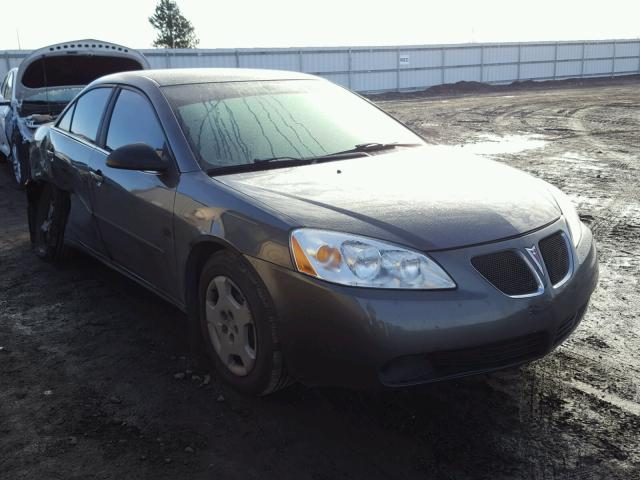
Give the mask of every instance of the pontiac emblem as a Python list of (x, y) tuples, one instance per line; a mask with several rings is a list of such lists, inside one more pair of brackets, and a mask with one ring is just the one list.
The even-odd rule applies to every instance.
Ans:
[(544, 272), (542, 259), (538, 250), (536, 246), (535, 245), (527, 249), (525, 246), (525, 249), (538, 268), (541, 273)]

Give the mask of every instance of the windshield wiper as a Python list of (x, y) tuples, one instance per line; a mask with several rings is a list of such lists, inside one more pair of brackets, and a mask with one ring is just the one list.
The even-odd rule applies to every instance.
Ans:
[(222, 175), (234, 173), (246, 172), (279, 168), (284, 168), (291, 166), (313, 163), (311, 160), (291, 157), (272, 157), (274, 158), (258, 159), (254, 159), (253, 163), (248, 163), (231, 165), (214, 167), (207, 169), (206, 172), (209, 175)]
[(320, 161), (334, 159), (351, 158), (355, 155), (363, 154), (368, 155), (369, 152), (373, 152), (393, 149), (399, 147), (416, 147), (424, 145), (420, 143), (401, 143), (397, 142), (391, 143), (383, 143), (371, 142), (369, 143), (356, 144), (354, 148), (342, 151), (320, 156), (314, 158), (314, 161)]
[(393, 149), (399, 147), (412, 147), (423, 146), (419, 143), (401, 143), (397, 142), (391, 143), (385, 143), (372, 142), (368, 143), (357, 144), (354, 148), (329, 154), (319, 156), (298, 158), (287, 156), (282, 156), (260, 159), (253, 159), (254, 163), (287, 162), (308, 162), (312, 163), (316, 161), (340, 156), (346, 156), (351, 154), (362, 153)]
[(363, 156), (368, 156), (369, 152), (388, 150), (400, 147), (416, 147), (424, 145), (420, 143), (372, 143), (357, 144), (354, 148), (320, 156), (299, 158), (287, 156), (281, 156), (258, 159), (254, 159), (253, 163), (214, 167), (207, 170), (207, 175), (220, 175), (257, 170), (277, 168), (285, 168), (289, 166), (295, 166), (312, 164), (326, 162)]
[(281, 168), (319, 163), (351, 158), (367, 155), (365, 152), (351, 151), (317, 157), (298, 158), (285, 156), (260, 159), (254, 159), (253, 163), (240, 164), (234, 165), (214, 167), (207, 169), (206, 172), (209, 175), (222, 175), (234, 173), (262, 170)]
[(275, 162), (290, 161), (295, 161), (295, 162), (308, 160), (305, 158), (299, 158), (287, 156), (278, 156), (280, 157), (275, 157), (259, 159), (254, 159), (253, 162), (255, 164)]
[(420, 143), (398, 143), (400, 142), (386, 143), (371, 142), (369, 143), (364, 143), (356, 145), (353, 149), (348, 150), (341, 152), (335, 154), (339, 154), (355, 152), (370, 152), (393, 149), (399, 147), (416, 147), (424, 145)]

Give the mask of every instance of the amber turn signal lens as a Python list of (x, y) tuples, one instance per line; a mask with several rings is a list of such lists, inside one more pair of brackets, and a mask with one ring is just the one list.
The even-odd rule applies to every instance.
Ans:
[(339, 250), (331, 247), (324, 245), (318, 249), (315, 256), (318, 261), (329, 266), (334, 268), (340, 265), (341, 259), (341, 255)]
[(302, 248), (298, 242), (295, 237), (291, 236), (291, 240), (294, 257), (298, 270), (309, 275), (316, 276), (317, 278), (317, 273), (307, 258)]

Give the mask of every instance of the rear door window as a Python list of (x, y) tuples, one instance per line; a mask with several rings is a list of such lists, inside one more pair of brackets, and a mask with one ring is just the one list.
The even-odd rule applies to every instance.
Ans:
[(111, 88), (96, 88), (84, 94), (77, 100), (71, 124), (71, 132), (82, 137), (91, 142), (96, 141), (101, 120), (107, 103), (112, 90)]
[(165, 149), (165, 136), (153, 108), (147, 99), (140, 94), (126, 89), (120, 92), (114, 107), (109, 126), (106, 141), (106, 148), (111, 151), (123, 146), (135, 143), (143, 143), (151, 146), (161, 157)]

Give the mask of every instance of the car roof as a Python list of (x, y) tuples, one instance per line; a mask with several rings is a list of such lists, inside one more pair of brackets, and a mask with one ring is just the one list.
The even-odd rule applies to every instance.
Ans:
[(310, 80), (319, 78), (312, 75), (296, 72), (280, 70), (254, 69), (230, 68), (186, 68), (184, 69), (164, 69), (132, 71), (113, 74), (102, 77), (94, 83), (138, 83), (143, 79), (151, 80), (159, 86), (181, 85), (186, 84), (230, 82), (271, 80)]

